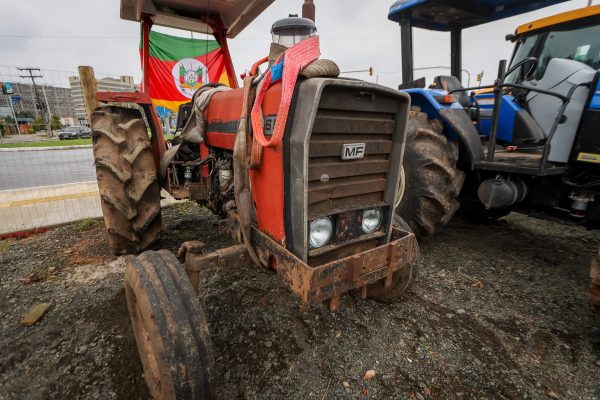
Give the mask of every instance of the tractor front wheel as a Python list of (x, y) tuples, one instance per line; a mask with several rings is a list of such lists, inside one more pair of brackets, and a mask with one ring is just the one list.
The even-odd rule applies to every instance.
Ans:
[[(411, 287), (417, 276), (420, 265), (420, 255), (418, 245), (414, 240), (414, 246), (411, 250), (414, 257), (413, 262), (405, 266), (400, 270), (395, 272), (392, 277), (392, 284), (386, 288), (384, 284), (386, 280), (381, 280), (367, 287), (367, 297), (385, 303), (389, 303), (402, 297), (405, 292)], [(394, 227), (410, 232), (413, 232), (406, 222), (396, 214), (393, 218)]]
[(417, 238), (421, 239), (432, 235), (442, 229), (451, 219), (459, 208), (458, 196), (465, 178), (465, 174), (457, 168), (458, 152), (458, 143), (449, 142), (442, 132), (442, 125), (437, 121), (429, 121), (425, 113), (418, 111), (411, 111), (406, 132), (406, 143), (402, 171), (401, 196), (397, 205), (396, 212), (412, 229)]
[(148, 248), (160, 239), (161, 225), (160, 191), (153, 154), (146, 126), (139, 110), (112, 106), (104, 106), (96, 109), (92, 115), (93, 149), (102, 208), (109, 239), (109, 243), (115, 254), (138, 253)]
[(144, 376), (152, 398), (157, 399), (212, 399), (211, 381), (213, 370), (212, 350), (208, 326), (201, 306), (182, 266), (171, 252), (164, 250), (158, 251), (147, 251), (136, 257), (126, 256), (125, 290), (129, 312), (144, 372)]

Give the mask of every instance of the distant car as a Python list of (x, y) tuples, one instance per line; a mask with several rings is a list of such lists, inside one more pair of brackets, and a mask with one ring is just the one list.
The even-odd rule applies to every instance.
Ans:
[(70, 126), (72, 127), (67, 127), (60, 131), (57, 136), (61, 140), (70, 139), (87, 138), (91, 137), (91, 132), (90, 128), (82, 126)]

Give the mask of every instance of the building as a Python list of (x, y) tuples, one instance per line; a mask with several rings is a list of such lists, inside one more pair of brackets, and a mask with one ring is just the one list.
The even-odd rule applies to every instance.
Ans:
[[(37, 89), (40, 102), (36, 107), (36, 98), (33, 85), (32, 84), (12, 82), (13, 92), (13, 96), (19, 96), (20, 100), (14, 103), (14, 110), (16, 114), (24, 113), (40, 117), (42, 109), (50, 109), (51, 115), (61, 118), (71, 117), (75, 115), (75, 108), (72, 99), (70, 88), (59, 87), (47, 85), (37, 85)], [(0, 106), (4, 106), (8, 107), (9, 95), (0, 95)], [(46, 105), (47, 101), (48, 107)]]
[[(137, 90), (137, 87), (134, 83), (134, 78), (131, 76), (120, 76), (120, 79), (110, 78), (105, 78), (97, 79), (97, 91), (133, 92)], [(84, 102), (82, 90), (79, 77), (75, 76), (71, 76), (69, 79), (71, 89), (72, 101), (74, 105), (75, 113), (75, 117), (79, 120), (81, 124), (89, 126), (89, 122), (87, 120), (87, 115)]]

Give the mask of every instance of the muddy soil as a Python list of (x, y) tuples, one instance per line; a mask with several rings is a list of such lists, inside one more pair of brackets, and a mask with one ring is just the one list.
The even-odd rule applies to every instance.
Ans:
[[(404, 300), (391, 305), (362, 300), (353, 294), (343, 296), (339, 312), (330, 313), (325, 306), (305, 306), (271, 272), (255, 267), (237, 270), (216, 267), (205, 271), (200, 299), (206, 308), (218, 364), (216, 390), (218, 399), (575, 399), (600, 399), (600, 323), (595, 319), (586, 297), (589, 261), (600, 244), (600, 234), (513, 214), (494, 223), (476, 224), (457, 219), (444, 231), (421, 245), (423, 262), (418, 281)], [(114, 399), (148, 399), (124, 298), (122, 263), (110, 255), (101, 221), (85, 221), (17, 241), (0, 243), (0, 399)], [(187, 202), (164, 209), (165, 231), (161, 246), (175, 251), (183, 240), (201, 239), (211, 250), (232, 243), (217, 233), (218, 221), (206, 210)], [(18, 322), (33, 304), (51, 301), (52, 307), (38, 324), (23, 328)], [(372, 380), (363, 379), (367, 370), (376, 372)]]

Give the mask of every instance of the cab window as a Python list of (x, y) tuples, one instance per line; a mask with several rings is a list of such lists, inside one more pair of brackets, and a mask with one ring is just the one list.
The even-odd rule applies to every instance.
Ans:
[[(530, 57), (535, 57), (535, 49), (537, 43), (540, 38), (540, 34), (534, 34), (536, 35), (527, 36), (519, 40), (511, 65), (512, 66)], [(505, 82), (510, 83), (516, 83), (520, 81), (526, 80), (525, 75), (530, 72), (532, 66), (531, 64), (527, 64), (512, 73), (506, 77)]]
[(561, 58), (579, 61), (588, 65), (596, 70), (600, 68), (600, 26), (591, 26), (565, 31), (554, 31), (547, 33), (541, 53), (538, 57), (538, 62), (531, 78), (538, 80), (542, 78), (551, 59), (556, 58)]

